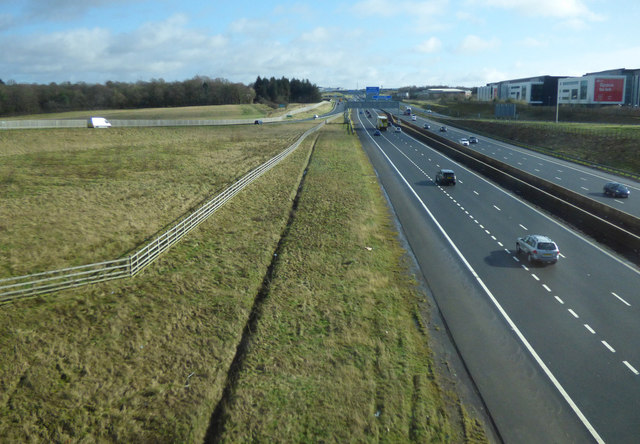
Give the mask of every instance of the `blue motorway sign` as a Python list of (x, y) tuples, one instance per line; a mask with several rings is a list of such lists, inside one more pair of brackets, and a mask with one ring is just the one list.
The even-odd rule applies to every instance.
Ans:
[(369, 95), (379, 94), (380, 90), (380, 88), (378, 87), (366, 87), (366, 94)]
[(385, 100), (389, 101), (393, 98), (392, 97), (391, 95), (375, 95), (371, 98), (374, 100)]

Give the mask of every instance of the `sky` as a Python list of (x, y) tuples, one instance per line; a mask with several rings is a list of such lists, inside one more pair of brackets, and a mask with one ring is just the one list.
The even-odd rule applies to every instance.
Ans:
[(108, 81), (129, 82), (158, 80), (183, 81), (201, 75), (250, 85), (258, 76), (306, 79), (319, 86), (349, 89), (376, 86), (387, 88), (410, 86), (483, 86), (490, 82), (543, 75), (574, 76), (615, 68), (640, 69), (640, 34), (637, 30), (640, 10), (639, 0), (353, 0), (292, 1), (100, 0), (0, 0), (0, 80), (21, 83), (104, 83)]

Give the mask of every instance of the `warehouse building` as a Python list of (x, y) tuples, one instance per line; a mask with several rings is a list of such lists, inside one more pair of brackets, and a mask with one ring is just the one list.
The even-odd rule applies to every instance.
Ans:
[(555, 106), (556, 102), (558, 81), (560, 77), (546, 76), (541, 76), (511, 80), (487, 84), (487, 86), (478, 88), (478, 100), (483, 101), (499, 100), (504, 101), (508, 100), (519, 101), (537, 105)]
[(520, 101), (536, 105), (554, 106), (558, 103), (563, 104), (602, 105), (619, 105), (640, 106), (640, 69), (631, 70), (625, 68), (584, 74), (586, 75), (579, 77), (542, 76), (491, 83), (478, 88), (478, 101), (504, 100)]
[(581, 77), (571, 77), (559, 79), (559, 90), (558, 99), (560, 104), (608, 105), (619, 105), (640, 106), (640, 69), (633, 70), (623, 69), (617, 69), (598, 72), (588, 73)]

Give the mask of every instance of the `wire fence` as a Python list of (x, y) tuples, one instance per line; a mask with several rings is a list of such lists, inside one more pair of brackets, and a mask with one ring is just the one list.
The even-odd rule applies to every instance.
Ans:
[(325, 125), (323, 120), (320, 124), (306, 131), (296, 142), (280, 153), (248, 173), (228, 188), (180, 221), (174, 226), (151, 241), (130, 256), (115, 260), (16, 277), (0, 279), (0, 304), (8, 303), (14, 300), (104, 281), (135, 276), (160, 256), (237, 194), (292, 153), (309, 135), (317, 131)]

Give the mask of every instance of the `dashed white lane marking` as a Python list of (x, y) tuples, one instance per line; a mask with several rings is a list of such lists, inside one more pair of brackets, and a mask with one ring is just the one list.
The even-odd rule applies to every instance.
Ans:
[(626, 305), (629, 306), (631, 306), (631, 304), (629, 303), (621, 297), (614, 292), (612, 292), (610, 293)]
[(581, 186), (580, 188), (586, 191), (589, 191), (589, 189), (585, 187)]
[(615, 349), (605, 341), (603, 340), (600, 342), (613, 353), (615, 353)]
[(640, 373), (640, 372), (633, 367), (628, 361), (623, 361), (623, 364), (632, 371), (635, 375), (639, 375)]
[[(502, 247), (504, 247), (502, 243), (494, 236), (466, 210), (450, 195), (441, 187), (437, 187), (440, 189), (477, 224), (495, 241)], [(640, 374), (628, 361), (622, 361), (628, 369), (636, 375)], [(604, 340), (600, 342), (609, 350), (613, 353), (616, 353), (615, 349)], [(614, 292), (611, 292), (612, 295), (628, 306), (630, 306), (630, 304)], [(583, 324), (584, 326), (590, 333), (595, 335), (597, 333), (587, 324)], [(569, 312), (574, 318), (579, 319), (579, 315), (572, 309), (568, 309)], [(561, 304), (565, 302), (557, 295), (553, 297)], [(542, 284), (542, 287), (548, 292), (552, 291), (546, 284)], [(537, 281), (540, 281), (540, 278), (531, 272), (532, 277)], [(528, 228), (521, 224), (518, 225), (523, 229), (528, 231)], [(507, 254), (511, 254), (511, 251), (505, 248), (504, 250)], [(497, 210), (501, 212), (501, 209), (495, 205), (492, 206)], [(523, 264), (522, 268), (529, 272), (529, 269)], [(516, 262), (520, 262), (516, 256), (512, 256)], [(560, 252), (559, 257), (566, 258)], [(423, 170), (419, 168), (422, 173), (428, 176)], [(477, 195), (479, 195), (478, 191), (472, 191)], [(555, 179), (561, 180), (560, 176)]]
[(479, 196), (479, 193), (478, 192), (474, 190), (473, 193)]
[(573, 311), (572, 309), (568, 309), (568, 310), (576, 319), (579, 318), (578, 314)]

